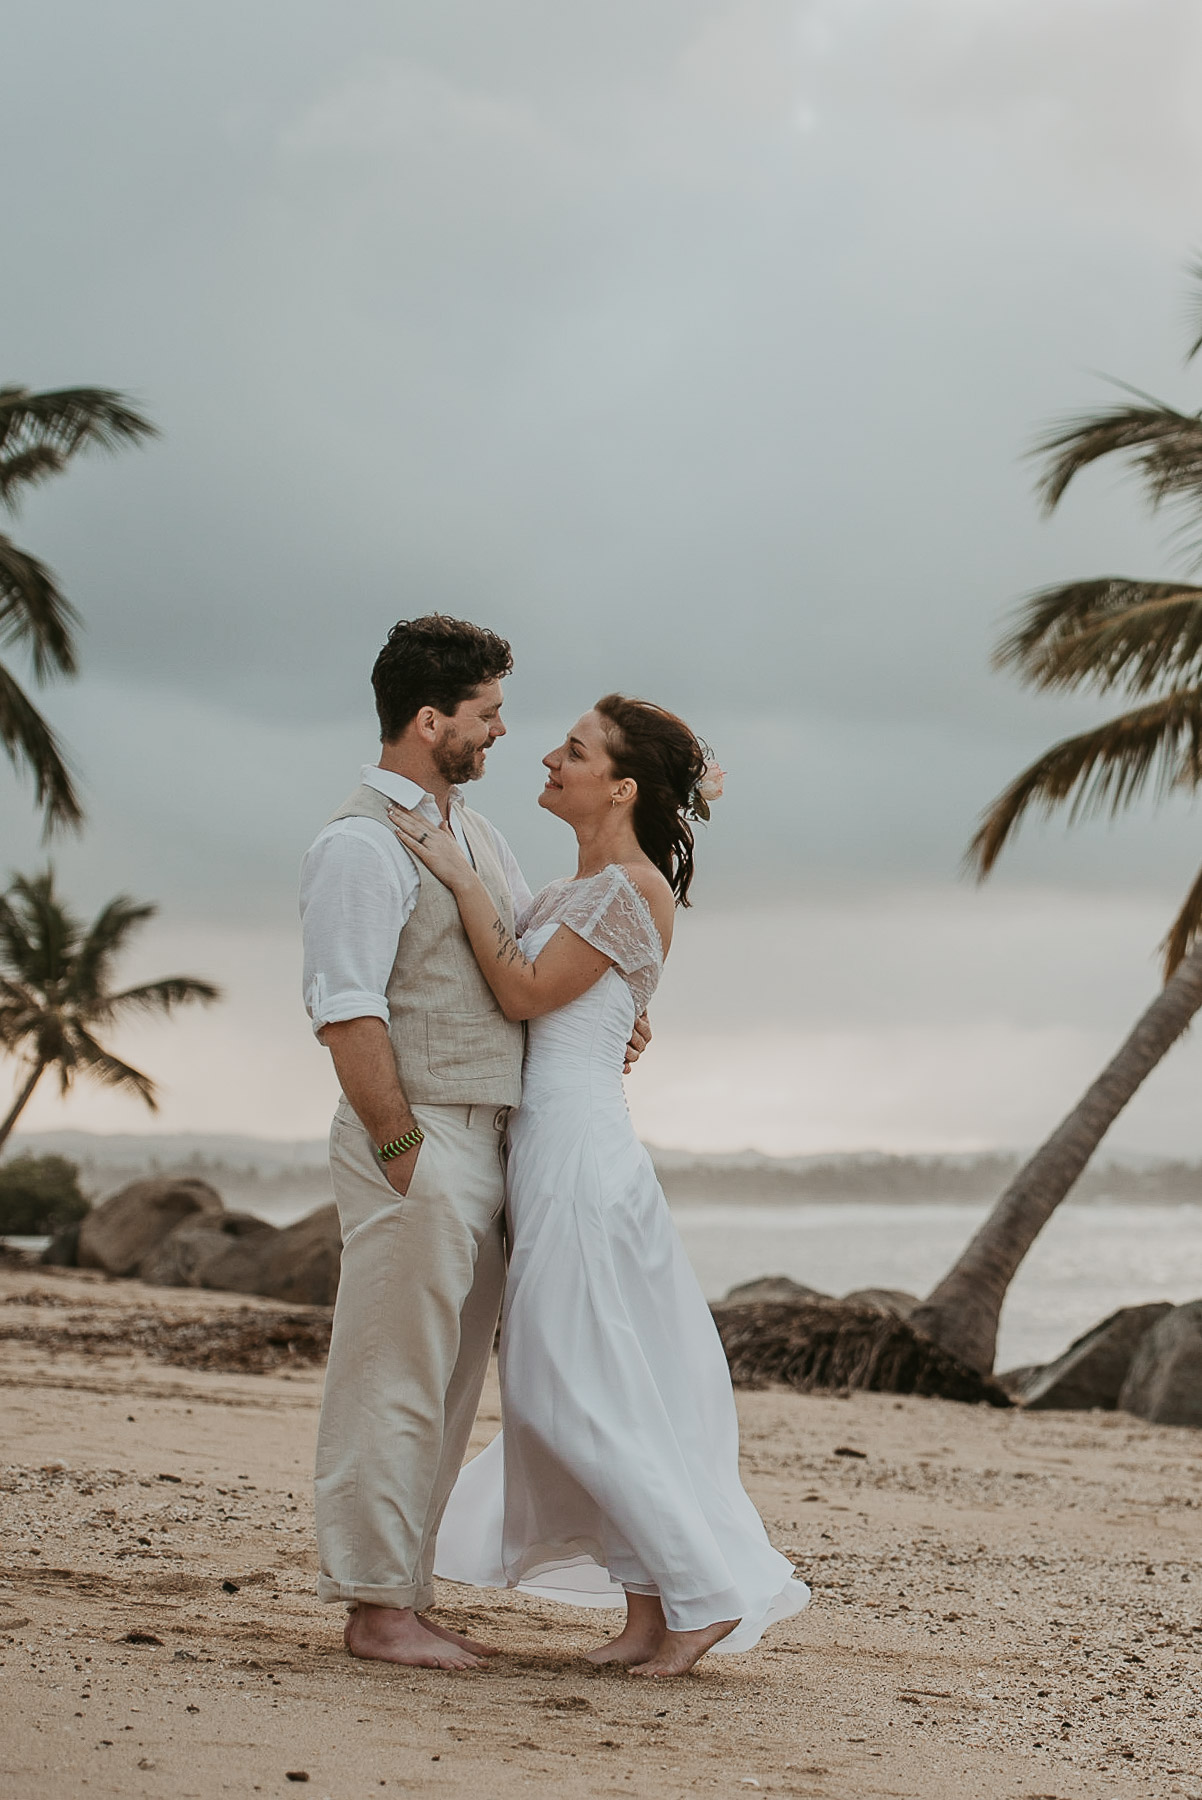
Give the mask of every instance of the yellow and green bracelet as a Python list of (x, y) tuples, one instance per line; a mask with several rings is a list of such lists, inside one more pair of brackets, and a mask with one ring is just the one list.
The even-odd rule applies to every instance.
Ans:
[(407, 1133), (380, 1146), (377, 1151), (378, 1158), (385, 1162), (416, 1148), (424, 1141), (424, 1134), (420, 1126), (416, 1126)]

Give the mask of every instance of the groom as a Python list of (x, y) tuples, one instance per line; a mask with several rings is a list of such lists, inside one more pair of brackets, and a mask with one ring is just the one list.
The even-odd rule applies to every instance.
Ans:
[[(451, 1669), (473, 1668), (492, 1650), (429, 1619), (436, 1531), (467, 1446), (496, 1328), (503, 1283), (504, 1138), (508, 1112), (519, 1102), (524, 1028), (505, 1020), (475, 962), (450, 892), (401, 848), (386, 812), (394, 801), (455, 838), (473, 863), (510, 932), (531, 895), (507, 843), (487, 821), (464, 805), (459, 786), (483, 776), (488, 749), (503, 734), (501, 682), (513, 666), (509, 645), (490, 631), (436, 614), (394, 625), (372, 671), (383, 751), (305, 854), (301, 880), (305, 1001), (318, 1037), (330, 1051), (342, 1090), (331, 1132), (330, 1167), (344, 1244), (318, 1439), (315, 1494), (321, 1599), (352, 1603), (344, 1641), (354, 1656)], [(647, 1040), (643, 1024), (631, 1042), (632, 1061)]]

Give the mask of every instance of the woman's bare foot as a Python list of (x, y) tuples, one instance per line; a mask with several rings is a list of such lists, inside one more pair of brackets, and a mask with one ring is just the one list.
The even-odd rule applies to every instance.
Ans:
[(419, 1621), (425, 1630), (446, 1641), (459, 1647), (480, 1658), (490, 1658), (500, 1653), (497, 1647), (485, 1644), (438, 1623), (431, 1618), (419, 1615)]
[(368, 1603), (358, 1603), (348, 1618), (343, 1640), (349, 1653), (358, 1658), (389, 1661), (405, 1665), (463, 1671), (480, 1667), (480, 1659), (448, 1633), (435, 1634), (409, 1609), (392, 1608)]
[(650, 1659), (630, 1668), (633, 1675), (661, 1678), (678, 1676), (689, 1672), (706, 1652), (733, 1631), (740, 1621), (736, 1619), (718, 1622), (703, 1629), (685, 1632), (665, 1631), (660, 1648)]
[(654, 1633), (632, 1631), (627, 1625), (619, 1636), (586, 1653), (586, 1660), (596, 1665), (619, 1663), (630, 1665), (644, 1662), (655, 1654), (664, 1640), (664, 1631), (662, 1627)]
[(663, 1642), (666, 1632), (666, 1623), (659, 1597), (627, 1593), (627, 1622), (619, 1636), (587, 1653), (587, 1660), (597, 1665), (618, 1663), (629, 1666), (653, 1658)]

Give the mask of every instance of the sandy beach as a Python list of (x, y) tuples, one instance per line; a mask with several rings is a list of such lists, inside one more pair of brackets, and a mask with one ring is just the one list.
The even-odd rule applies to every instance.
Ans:
[[(1114, 1415), (1025, 1414), (888, 1396), (815, 1397), (779, 1390), (740, 1393), (745, 1479), (774, 1539), (813, 1584), (814, 1604), (747, 1657), (710, 1660), (683, 1682), (652, 1685), (580, 1660), (607, 1617), (443, 1586), (444, 1617), (490, 1637), (503, 1651), (489, 1670), (460, 1677), (351, 1662), (340, 1648), (341, 1611), (317, 1605), (309, 1476), (322, 1374), (313, 1364), (252, 1375), (182, 1367), (125, 1348), (130, 1322), (150, 1314), (214, 1323), (259, 1302), (9, 1266), (0, 1270), (0, 1352), (5, 1422), (0, 1460), (0, 1659), (7, 1702), (0, 1731), (0, 1792), (27, 1800), (90, 1794), (204, 1800), (221, 1793), (365, 1800), (367, 1795), (800, 1795), (842, 1800), (883, 1794), (925, 1800), (1103, 1800), (1107, 1796), (1202, 1795), (1202, 1509), (1196, 1436)], [(497, 1429), (499, 1396), (492, 1380), (476, 1427), (479, 1446)]]

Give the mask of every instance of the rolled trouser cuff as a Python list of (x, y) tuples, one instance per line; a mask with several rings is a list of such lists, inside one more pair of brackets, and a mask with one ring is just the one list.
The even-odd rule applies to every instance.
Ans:
[(432, 1606), (434, 1595), (432, 1586), (375, 1586), (351, 1582), (339, 1582), (321, 1573), (317, 1582), (317, 1598), (324, 1603), (359, 1603), (383, 1606), (403, 1610), (423, 1611)]

